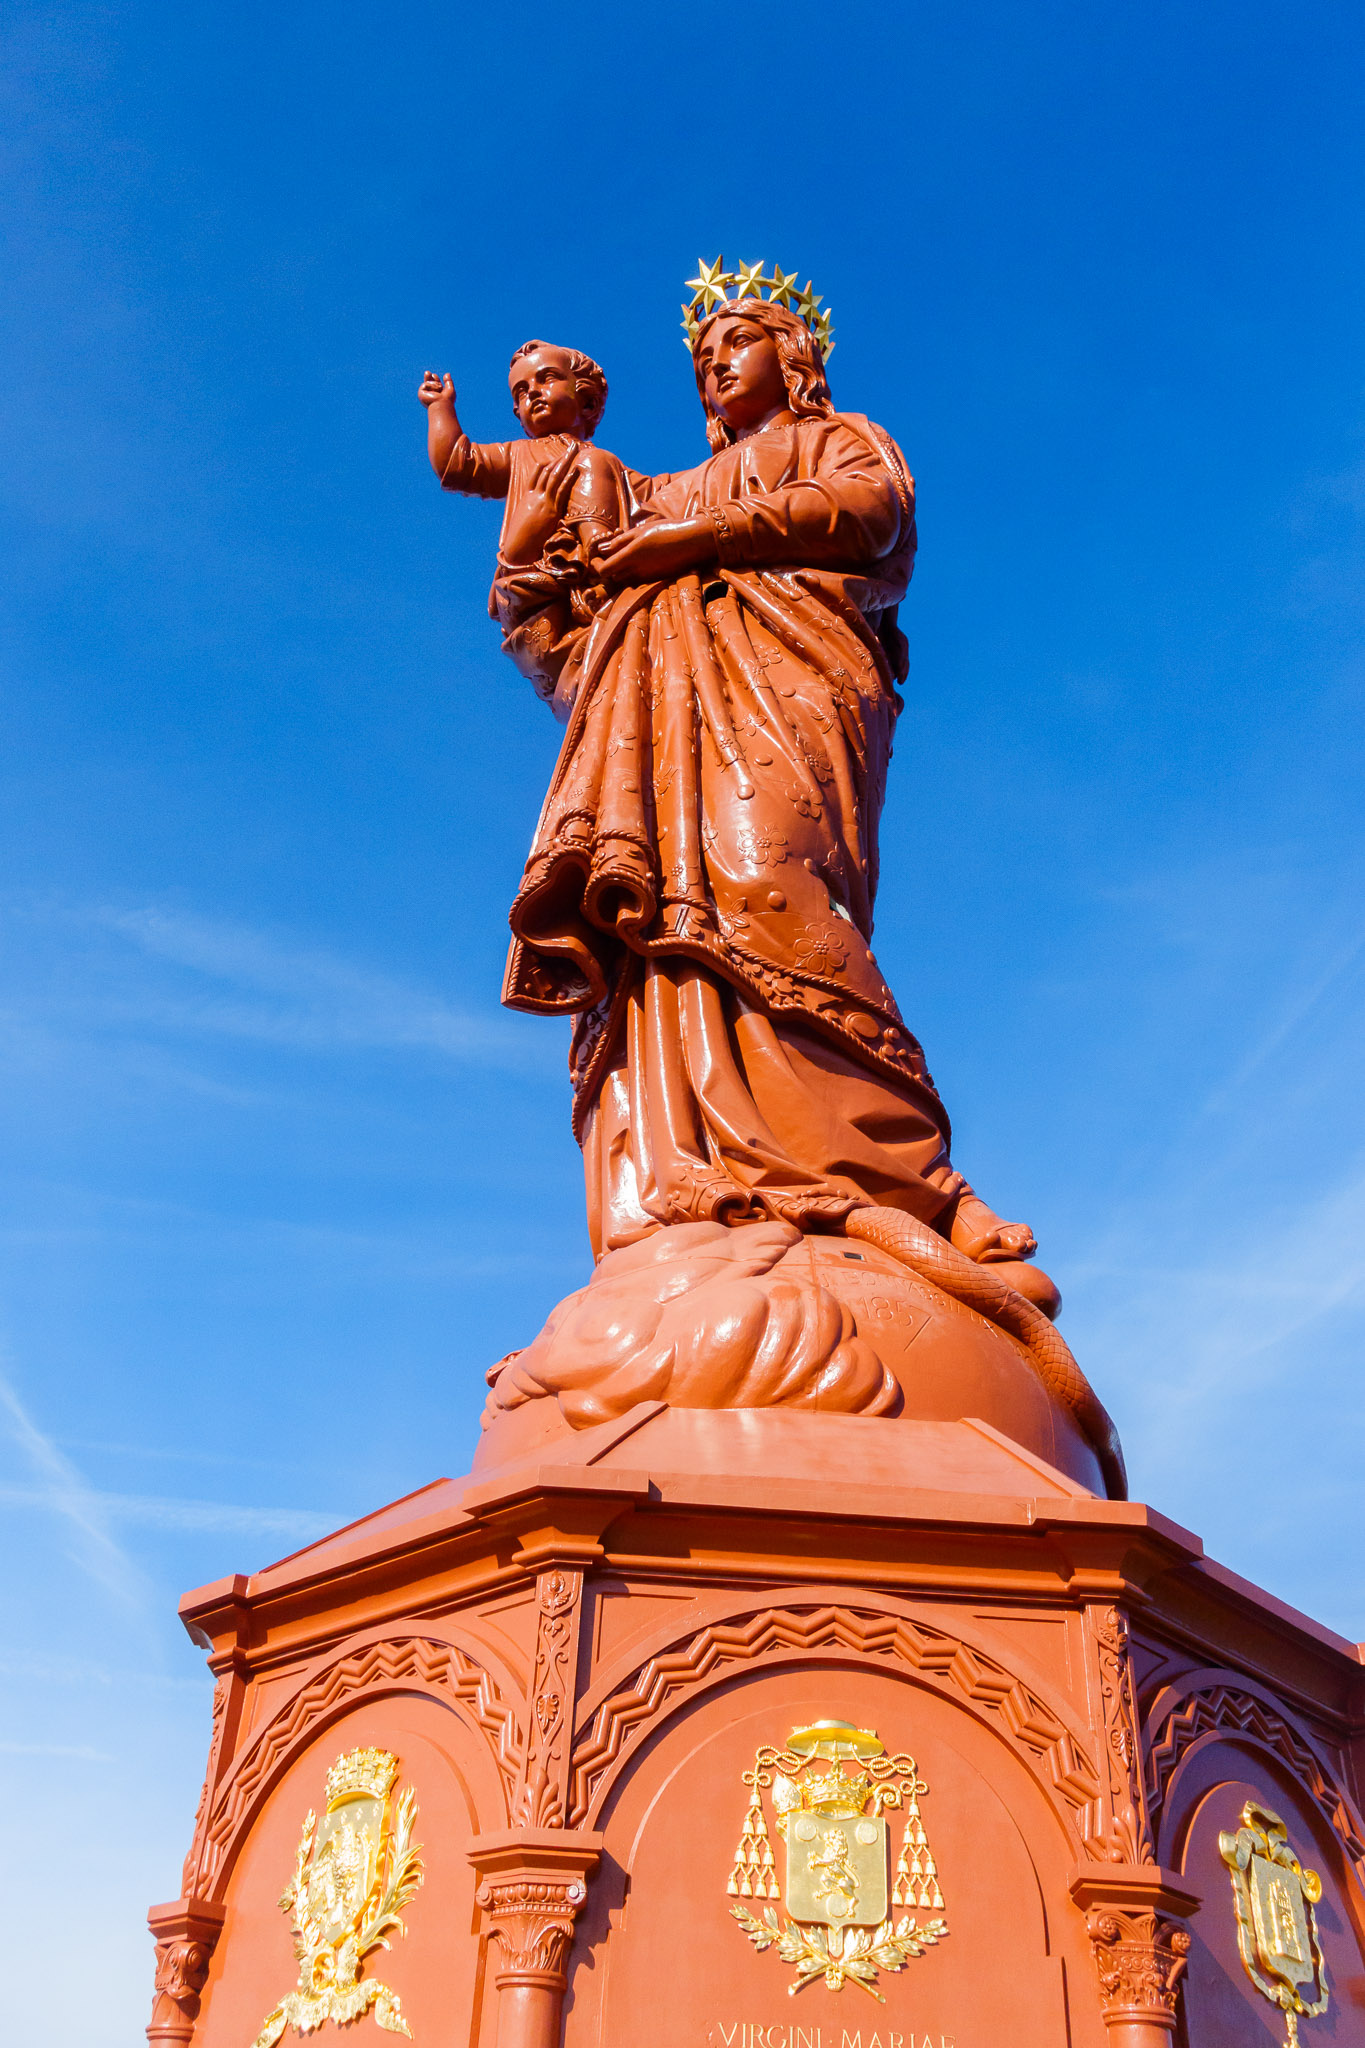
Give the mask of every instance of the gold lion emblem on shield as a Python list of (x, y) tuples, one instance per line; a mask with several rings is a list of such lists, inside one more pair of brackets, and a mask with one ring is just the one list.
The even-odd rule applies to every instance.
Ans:
[[(790, 1994), (821, 1978), (835, 1992), (850, 1980), (884, 2003), (875, 1983), (880, 1970), (896, 1971), (947, 1935), (938, 1875), (918, 1803), (928, 1789), (912, 1756), (902, 1751), (890, 1756), (876, 1733), (831, 1719), (792, 1732), (784, 1749), (762, 1745), (742, 1781), (752, 1789), (727, 1887), (733, 1915), (757, 1951), (771, 1948), (796, 1971)], [(768, 1791), (785, 1854), (785, 1914), (766, 1902), (756, 1912), (742, 1901), (779, 1901), (782, 1897), (763, 1794)], [(905, 1817), (895, 1874), (889, 1873), (889, 1829), (885, 1812), (900, 1807)]]

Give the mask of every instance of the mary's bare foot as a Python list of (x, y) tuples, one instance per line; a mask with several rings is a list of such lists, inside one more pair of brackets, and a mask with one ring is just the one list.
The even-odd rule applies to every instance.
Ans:
[(1026, 1224), (1005, 1222), (970, 1189), (964, 1189), (955, 1208), (949, 1234), (952, 1246), (977, 1263), (1028, 1260), (1036, 1252), (1037, 1244), (1032, 1231)]

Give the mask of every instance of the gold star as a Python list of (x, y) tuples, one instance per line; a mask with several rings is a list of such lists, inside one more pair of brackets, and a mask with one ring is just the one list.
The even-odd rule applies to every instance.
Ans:
[(814, 293), (812, 283), (809, 279), (806, 288), (796, 296), (796, 311), (814, 333), (819, 319), (818, 309), (821, 303), (820, 295)]
[(735, 294), (736, 299), (741, 300), (748, 296), (761, 297), (763, 258), (754, 263), (740, 262), (734, 279), (739, 288)]
[(798, 297), (798, 281), (796, 273), (785, 274), (779, 265), (775, 265), (769, 297), (771, 302), (790, 306)]
[(833, 350), (834, 344), (832, 338), (832, 311), (826, 307), (819, 315), (813, 330), (826, 358)]
[(721, 253), (709, 267), (704, 260), (699, 259), (699, 275), (685, 282), (694, 292), (693, 306), (700, 298), (703, 313), (708, 313), (715, 304), (725, 302), (726, 288), (734, 281), (733, 274), (724, 270), (724, 259)]
[(698, 323), (691, 302), (685, 302), (682, 307), (683, 319), (681, 323), (685, 334), (685, 344), (690, 348), (698, 330)]

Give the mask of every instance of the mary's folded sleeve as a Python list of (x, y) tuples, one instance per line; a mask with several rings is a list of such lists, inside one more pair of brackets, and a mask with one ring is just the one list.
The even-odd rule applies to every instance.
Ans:
[(902, 539), (905, 513), (885, 467), (858, 437), (843, 430), (837, 443), (833, 434), (818, 474), (799, 478), (769, 491), (736, 497), (708, 509), (716, 534), (718, 559), (723, 567), (763, 567), (791, 564), (814, 567), (856, 568), (892, 555)]

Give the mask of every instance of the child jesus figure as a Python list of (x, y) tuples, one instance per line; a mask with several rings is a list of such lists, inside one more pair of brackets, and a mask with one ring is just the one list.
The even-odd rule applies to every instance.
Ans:
[(606, 595), (588, 562), (595, 545), (628, 524), (635, 506), (623, 464), (591, 441), (606, 405), (607, 381), (599, 365), (579, 351), (532, 340), (517, 350), (508, 369), (512, 406), (527, 438), (487, 444), (470, 442), (457, 418), (452, 377), (428, 372), (418, 392), (428, 414), (428, 455), (443, 488), (467, 494), (507, 500), (489, 609), (502, 628), (504, 649), (547, 702), (553, 704), (559, 675), (584, 626), (589, 623)]

